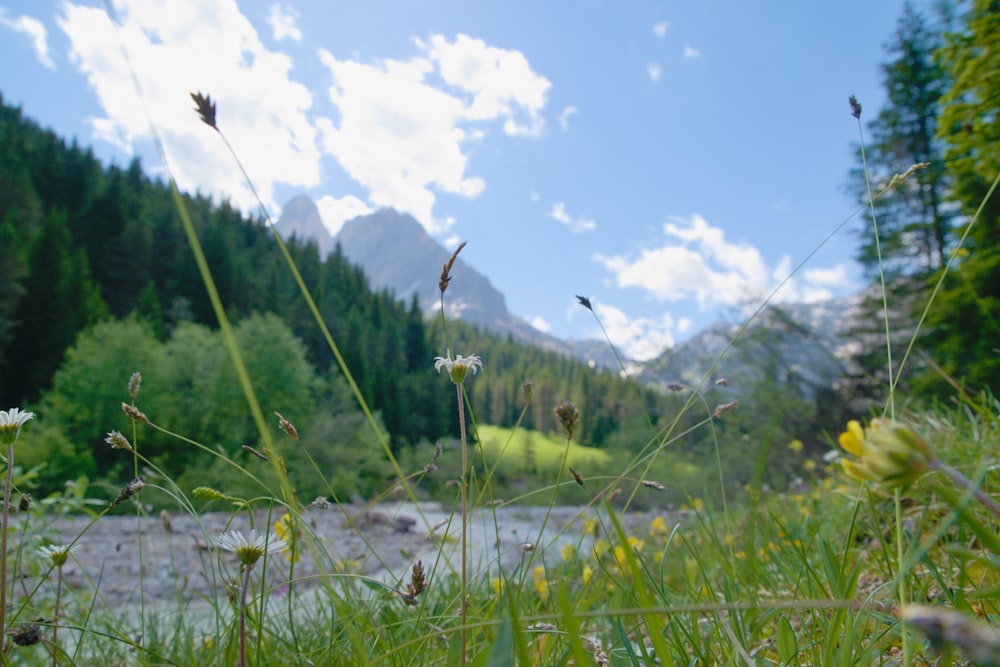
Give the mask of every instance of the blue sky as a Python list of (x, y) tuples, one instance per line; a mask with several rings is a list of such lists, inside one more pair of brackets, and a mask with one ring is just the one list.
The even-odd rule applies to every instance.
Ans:
[[(172, 168), (182, 188), (224, 198), (250, 211), (253, 204), (236, 168), (211, 130), (198, 121), (187, 92), (208, 92), (218, 103), (219, 123), (241, 156), (276, 220), (282, 205), (298, 193), (312, 195), (332, 231), (350, 217), (387, 205), (411, 213), (446, 246), (468, 240), (462, 257), (502, 290), (513, 313), (560, 338), (597, 338), (598, 328), (573, 295), (588, 295), (612, 337), (632, 358), (649, 358), (723, 316), (732, 318), (758, 303), (858, 207), (844, 189), (859, 133), (846, 99), (855, 93), (870, 119), (884, 102), (878, 67), (902, 9), (902, 0), (820, 2), (715, 0), (498, 2), (147, 0), (114, 0), (117, 31), (97, 1), (0, 1), (0, 94), (43, 125), (91, 147), (103, 159), (125, 165), (136, 154), (153, 176), (163, 172), (152, 148), (145, 109), (164, 138)], [(860, 275), (852, 260), (860, 219), (854, 218), (777, 295), (779, 302), (816, 300), (857, 291)], [(144, 92), (141, 99), (132, 84), (129, 59)]]

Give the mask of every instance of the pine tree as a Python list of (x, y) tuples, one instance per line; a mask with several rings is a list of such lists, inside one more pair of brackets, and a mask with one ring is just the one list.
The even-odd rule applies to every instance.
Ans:
[[(930, 316), (933, 356), (948, 375), (963, 382), (974, 392), (991, 385), (994, 390), (1000, 390), (1000, 271), (1000, 194), (987, 195), (1000, 173), (1000, 3), (996, 0), (976, 0), (963, 4), (967, 11), (962, 18), (962, 29), (949, 34), (938, 57), (954, 79), (951, 90), (944, 96), (938, 136), (946, 142), (946, 158), (948, 167), (954, 175), (954, 194), (969, 225), (968, 237), (951, 268)], [(972, 219), (981, 206), (981, 214)]]
[[(945, 169), (940, 141), (936, 139), (940, 98), (949, 85), (946, 71), (934, 58), (934, 53), (942, 44), (941, 36), (932, 30), (923, 16), (907, 3), (892, 40), (886, 47), (890, 60), (882, 65), (883, 83), (887, 93), (887, 104), (868, 125), (871, 139), (866, 145), (867, 164), (874, 189), (889, 183), (894, 175), (906, 173), (914, 164), (929, 165), (914, 172), (875, 202), (882, 262), (880, 266), (871, 219), (865, 216), (858, 259), (870, 277), (877, 277), (883, 270), (888, 281), (904, 276), (926, 277), (944, 265), (952, 239), (953, 215), (946, 204), (950, 180)], [(853, 174), (854, 183), (862, 201), (867, 201), (868, 193), (863, 166), (859, 165)]]

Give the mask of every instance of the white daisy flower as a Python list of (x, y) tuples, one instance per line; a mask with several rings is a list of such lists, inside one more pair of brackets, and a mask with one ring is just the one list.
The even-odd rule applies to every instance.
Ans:
[(447, 357), (435, 357), (435, 369), (440, 373), (442, 369), (446, 369), (454, 383), (459, 385), (463, 383), (467, 373), (470, 369), (474, 375), (483, 368), (483, 363), (479, 357), (474, 354), (468, 357), (457, 355), (455, 359), (451, 359), (450, 348)]
[(0, 441), (4, 444), (12, 444), (17, 440), (22, 426), (36, 415), (32, 412), (23, 411), (18, 408), (13, 408), (5, 411), (0, 411)]
[(77, 551), (77, 545), (48, 545), (38, 549), (38, 553), (42, 556), (51, 560), (54, 565), (59, 568), (63, 567), (71, 554)]
[(255, 528), (250, 530), (249, 537), (245, 537), (241, 531), (227, 531), (219, 535), (217, 542), (220, 548), (235, 553), (244, 566), (253, 566), (264, 554), (276, 554), (286, 549), (287, 545), (285, 541), (272, 534), (258, 534)]

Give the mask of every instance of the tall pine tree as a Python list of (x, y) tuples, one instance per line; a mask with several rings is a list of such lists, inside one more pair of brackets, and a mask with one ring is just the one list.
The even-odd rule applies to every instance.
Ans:
[[(947, 145), (945, 156), (948, 167), (954, 176), (954, 194), (969, 225), (968, 237), (950, 270), (931, 316), (933, 352), (936, 360), (948, 375), (963, 382), (972, 392), (988, 387), (1000, 390), (1000, 193), (988, 194), (1000, 175), (1000, 3), (996, 0), (974, 0), (964, 3), (961, 29), (947, 35), (946, 43), (939, 53), (940, 60), (954, 79), (951, 90), (944, 96), (938, 135)], [(979, 217), (972, 219), (981, 206)]]

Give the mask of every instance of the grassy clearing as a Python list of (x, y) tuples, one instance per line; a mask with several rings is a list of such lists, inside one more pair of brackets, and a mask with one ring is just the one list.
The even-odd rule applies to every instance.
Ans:
[[(556, 467), (561, 464), (567, 445), (566, 438), (544, 433), (522, 429), (514, 429), (488, 425), (479, 425), (477, 430), (481, 446), (488, 461), (493, 462), (502, 459), (505, 463), (518, 466)], [(570, 442), (568, 457), (570, 462), (575, 466), (599, 467), (611, 464), (611, 456), (607, 451)]]

